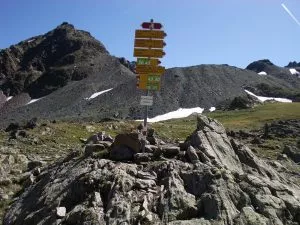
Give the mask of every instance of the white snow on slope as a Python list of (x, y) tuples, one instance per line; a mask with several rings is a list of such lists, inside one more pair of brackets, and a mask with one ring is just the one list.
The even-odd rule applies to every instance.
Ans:
[(43, 98), (38, 98), (40, 99), (33, 99), (26, 104), (27, 105), (31, 104)]
[(262, 102), (263, 102), (267, 100), (275, 100), (275, 101), (288, 103), (292, 102), (292, 100), (284, 98), (280, 98), (268, 97), (258, 96), (253, 93), (249, 91), (245, 90), (246, 94), (247, 92), (248, 94), (253, 96), (260, 100)]
[(214, 107), (210, 107), (209, 111), (212, 112), (216, 110), (216, 108)]
[(152, 122), (152, 123), (166, 120), (173, 119), (182, 118), (187, 117), (194, 113), (202, 113), (204, 109), (199, 107), (195, 107), (197, 108), (179, 108), (178, 110), (174, 111), (161, 115), (159, 115), (153, 118), (148, 119), (148, 122)]
[(268, 74), (264, 71), (262, 71), (257, 74), (259, 75), (266, 75)]
[(300, 71), (299, 73), (296, 69), (292, 68), (288, 70), (290, 71), (290, 73), (294, 75), (300, 74)]
[(26, 42), (29, 43), (35, 41), (35, 39), (31, 39)]
[(6, 101), (8, 101), (12, 99), (13, 97), (14, 96), (10, 96), (8, 97), (7, 97)]
[(84, 98), (87, 100), (89, 100), (95, 98), (100, 95), (107, 92), (111, 91), (113, 88), (109, 89), (103, 91), (97, 92), (93, 94), (88, 98)]

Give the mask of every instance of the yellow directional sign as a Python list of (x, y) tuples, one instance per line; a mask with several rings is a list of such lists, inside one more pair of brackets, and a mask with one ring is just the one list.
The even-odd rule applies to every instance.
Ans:
[(136, 72), (139, 74), (150, 74), (148, 73), (163, 74), (165, 71), (165, 67), (159, 66), (143, 65), (136, 65)]
[(153, 39), (155, 40), (143, 39), (135, 39), (134, 47), (149, 48), (162, 48), (166, 45), (164, 41), (162, 40), (157, 40)]
[(137, 75), (137, 80), (142, 83), (156, 83), (161, 81), (161, 75), (157, 74), (141, 74)]
[(164, 31), (160, 30), (136, 30), (135, 33), (135, 38), (146, 38), (163, 39), (166, 35), (166, 33)]
[(165, 54), (162, 49), (136, 49), (135, 47), (134, 52), (134, 57), (147, 57), (162, 58)]

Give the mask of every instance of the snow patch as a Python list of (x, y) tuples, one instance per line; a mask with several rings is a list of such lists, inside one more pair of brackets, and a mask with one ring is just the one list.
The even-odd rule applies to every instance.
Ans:
[(274, 100), (279, 102), (290, 103), (292, 102), (292, 100), (284, 98), (280, 98), (268, 97), (258, 96), (251, 92), (247, 90), (245, 90), (246, 94), (247, 92), (248, 94), (253, 96), (260, 100), (262, 102), (269, 100)]
[(214, 107), (210, 107), (209, 111), (212, 112), (216, 110), (216, 108)]
[(178, 110), (174, 111), (161, 115), (159, 115), (153, 118), (148, 119), (148, 122), (152, 122), (152, 123), (166, 120), (173, 119), (182, 118), (187, 117), (194, 113), (202, 113), (204, 109), (199, 107), (194, 107), (196, 108), (179, 108)]
[(8, 101), (12, 99), (13, 97), (14, 96), (10, 96), (6, 98), (6, 101)]
[(35, 41), (35, 39), (31, 39), (26, 42), (29, 43)]
[(264, 71), (262, 71), (257, 74), (261, 75), (266, 75), (268, 74)]
[(294, 75), (300, 74), (300, 71), (299, 73), (296, 69), (292, 68), (288, 70), (290, 71), (290, 73)]
[(33, 103), (43, 98), (38, 98), (40, 99), (33, 99), (29, 101), (26, 105), (28, 105)]
[(88, 98), (84, 98), (87, 100), (89, 100), (95, 98), (100, 95), (107, 92), (111, 91), (113, 88), (109, 89), (103, 91), (97, 92), (93, 94)]

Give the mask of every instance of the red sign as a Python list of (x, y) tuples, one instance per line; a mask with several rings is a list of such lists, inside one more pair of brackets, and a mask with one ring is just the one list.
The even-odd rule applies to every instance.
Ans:
[[(162, 28), (162, 24), (158, 23), (155, 23), (145, 22), (141, 24), (142, 28), (147, 29), (152, 29), (150, 28), (155, 29), (161, 29)], [(151, 26), (152, 23), (152, 28)]]

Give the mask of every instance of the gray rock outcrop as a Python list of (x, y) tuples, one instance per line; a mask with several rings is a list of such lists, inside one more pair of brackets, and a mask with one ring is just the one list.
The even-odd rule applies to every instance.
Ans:
[(182, 225), (186, 224), (217, 225), (279, 225), (284, 224), (295, 225), (300, 223), (300, 187), (289, 178), (288, 174), (281, 174), (266, 161), (258, 158), (248, 147), (228, 138), (223, 126), (217, 121), (201, 116), (198, 120), (198, 127), (186, 141), (188, 146), (185, 161), (178, 158), (161, 158), (156, 161), (151, 158), (151, 152), (139, 154), (135, 159), (144, 160), (142, 164), (115, 161), (88, 156), (69, 157), (63, 159), (43, 170), (36, 178), (33, 184), (28, 187), (11, 206), (4, 217), (4, 225), (61, 224), (163, 224)]

